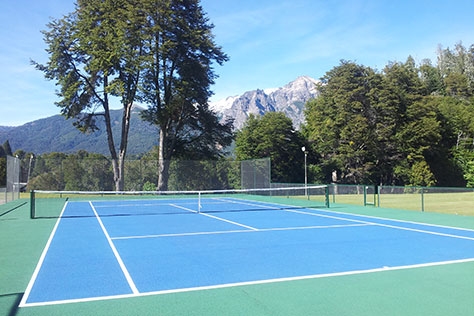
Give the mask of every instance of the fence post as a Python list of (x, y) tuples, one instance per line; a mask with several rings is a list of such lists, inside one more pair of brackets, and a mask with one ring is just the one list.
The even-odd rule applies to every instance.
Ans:
[(374, 188), (373, 201), (369, 202), (367, 200), (367, 191), (369, 187), (370, 186), (364, 185), (363, 188), (364, 202), (364, 206), (371, 205), (376, 206), (376, 197), (377, 191), (376, 193), (377, 187), (378, 186), (374, 186)]

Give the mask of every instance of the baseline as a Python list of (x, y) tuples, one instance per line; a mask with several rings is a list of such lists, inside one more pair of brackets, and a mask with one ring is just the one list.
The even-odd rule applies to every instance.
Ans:
[[(48, 240), (19, 306), (22, 307), (48, 305), (49, 301), (74, 299), (88, 297), (128, 294), (134, 294), (132, 288), (125, 277), (100, 224), (89, 203), (85, 201), (77, 202), (68, 201), (65, 205)], [(81, 214), (81, 217), (67, 216), (71, 214)]]
[(236, 287), (237, 287), (286, 282), (315, 279), (356, 275), (376, 273), (381, 273), (391, 271), (414, 269), (455, 264), (474, 262), (474, 258), (467, 258), (469, 259), (453, 260), (409, 265), (393, 267), (385, 267), (372, 269), (348, 271), (342, 272), (308, 275), (295, 277), (279, 278), (253, 281), (222, 284), (187, 288), (164, 290), (145, 292), (141, 292), (137, 294), (125, 294), (73, 299), (53, 301), (42, 303), (28, 303), (28, 307), (53, 305), (57, 305), (77, 303), (81, 303), (110, 300), (132, 298), (181, 293), (208, 290), (222, 289)]

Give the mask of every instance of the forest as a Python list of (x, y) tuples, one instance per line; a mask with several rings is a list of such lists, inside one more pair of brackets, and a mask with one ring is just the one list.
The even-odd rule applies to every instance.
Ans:
[(381, 71), (350, 61), (342, 61), (322, 77), (318, 88), (320, 95), (305, 105), (305, 123), (300, 132), (294, 131), (282, 117), (266, 118), (250, 117), (245, 127), (237, 133), (236, 155), (238, 159), (245, 159), (268, 156), (272, 157), (272, 180), (279, 182), (301, 182), (303, 178), (301, 169), (303, 154), (299, 148), (308, 148), (309, 178), (312, 183), (331, 183), (416, 186), (474, 186), (474, 46), (466, 47), (459, 43), (452, 49), (439, 47), (436, 65), (426, 58), (418, 65), (410, 55), (405, 62), (390, 62)]

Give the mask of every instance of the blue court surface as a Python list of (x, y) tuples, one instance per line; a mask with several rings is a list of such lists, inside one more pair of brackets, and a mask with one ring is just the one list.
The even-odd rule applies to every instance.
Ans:
[(196, 211), (198, 202), (191, 200), (161, 201), (145, 200), (115, 201), (70, 201), (66, 203), (40, 259), (21, 302), (22, 307), (163, 294), (184, 291), (192, 291), (216, 288), (363, 273), (474, 261), (474, 231), (448, 227), (341, 213), (327, 209), (321, 210), (309, 208), (285, 208), (275, 204), (226, 198), (202, 200), (201, 212)]

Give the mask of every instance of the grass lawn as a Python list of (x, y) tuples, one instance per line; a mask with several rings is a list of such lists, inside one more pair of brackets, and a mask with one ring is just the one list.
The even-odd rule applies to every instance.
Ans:
[[(457, 215), (467, 215), (474, 216), (474, 192), (464, 192), (462, 193), (424, 193), (423, 195), (420, 193), (393, 194), (380, 194), (380, 207), (429, 212), (443, 213)], [(345, 194), (343, 195), (337, 195), (329, 197), (332, 202), (355, 205), (364, 205), (364, 194)], [(367, 202), (374, 202), (378, 203), (377, 197), (374, 198), (374, 195), (367, 195)]]

